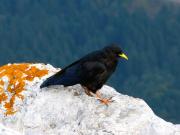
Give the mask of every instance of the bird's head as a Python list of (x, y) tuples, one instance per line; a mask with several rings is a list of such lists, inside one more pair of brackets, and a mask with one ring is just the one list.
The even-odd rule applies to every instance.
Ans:
[(127, 60), (128, 60), (128, 58), (124, 52), (123, 52), (119, 46), (115, 44), (112, 44), (104, 48), (106, 50), (112, 55), (118, 58), (123, 58)]

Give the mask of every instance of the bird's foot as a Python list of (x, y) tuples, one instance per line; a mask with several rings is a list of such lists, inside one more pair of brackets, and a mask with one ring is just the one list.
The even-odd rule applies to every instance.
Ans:
[(98, 91), (97, 90), (96, 95), (97, 99), (102, 103), (103, 103), (103, 104), (108, 106), (110, 102), (111, 104), (113, 102), (112, 98), (114, 97), (107, 98), (109, 99), (105, 98), (102, 98), (100, 92)]
[(114, 100), (111, 99), (114, 97), (106, 98), (102, 98), (100, 92), (98, 91), (97, 90), (96, 94), (92, 93), (87, 87), (83, 87), (85, 91), (85, 93), (89, 96), (96, 97), (97, 99), (98, 100), (103, 104), (108, 106), (110, 102), (111, 104)]
[(111, 97), (107, 99), (105, 98), (98, 98), (99, 101), (105, 105), (107, 105), (108, 107), (109, 103), (112, 103), (113, 102), (112, 97)]

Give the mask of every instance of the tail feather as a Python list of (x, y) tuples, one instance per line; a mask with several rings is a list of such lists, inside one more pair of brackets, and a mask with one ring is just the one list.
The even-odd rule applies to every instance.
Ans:
[(51, 77), (47, 79), (41, 84), (40, 88), (42, 88), (47, 87), (53, 85), (58, 85), (57, 79), (59, 79), (55, 76), (51, 76)]
[(47, 87), (53, 85), (58, 85), (71, 86), (77, 84), (81, 82), (81, 77), (78, 76), (77, 72), (79, 68), (79, 67), (78, 63), (77, 65), (74, 65), (64, 69), (54, 75), (50, 77), (46, 80), (44, 81), (40, 87), (41, 88)]

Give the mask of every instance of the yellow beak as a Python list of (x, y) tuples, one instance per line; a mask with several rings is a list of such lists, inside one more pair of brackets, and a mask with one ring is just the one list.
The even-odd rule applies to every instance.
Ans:
[(128, 60), (128, 57), (123, 53), (121, 54), (119, 54), (119, 56), (127, 60)]

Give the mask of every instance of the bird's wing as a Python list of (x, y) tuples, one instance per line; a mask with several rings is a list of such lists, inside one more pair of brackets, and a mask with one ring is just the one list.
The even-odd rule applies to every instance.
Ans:
[[(94, 76), (90, 74), (93, 74), (99, 71), (100, 70), (102, 65), (101, 64), (100, 66), (98, 62), (88, 62), (86, 61), (91, 61), (98, 53), (99, 55), (99, 51), (96, 51), (82, 58), (77, 61), (76, 61), (63, 69), (54, 75), (45, 80), (40, 87), (41, 88), (46, 87), (52, 85), (60, 85), (69, 86), (77, 84), (82, 82), (84, 78), (84, 73), (85, 75), (87, 71), (88, 72), (87, 77), (90, 76)], [(84, 69), (86, 70), (84, 71), (83, 69)], [(82, 68), (83, 67), (84, 65), (84, 68)], [(89, 72), (90, 71), (92, 72)]]
[(57, 73), (45, 80), (40, 87), (42, 88), (45, 87), (53, 85), (60, 85), (69, 86), (74, 85), (80, 83), (80, 79), (77, 73), (77, 72), (79, 69), (80, 65), (79, 61), (77, 61), (73, 63), (63, 69)]
[(94, 79), (101, 74), (106, 72), (106, 68), (105, 65), (100, 62), (96, 61), (89, 61), (91, 62), (86, 62), (82, 64), (82, 69), (84, 73), (83, 77), (85, 78), (83, 79), (89, 80), (93, 80)]

